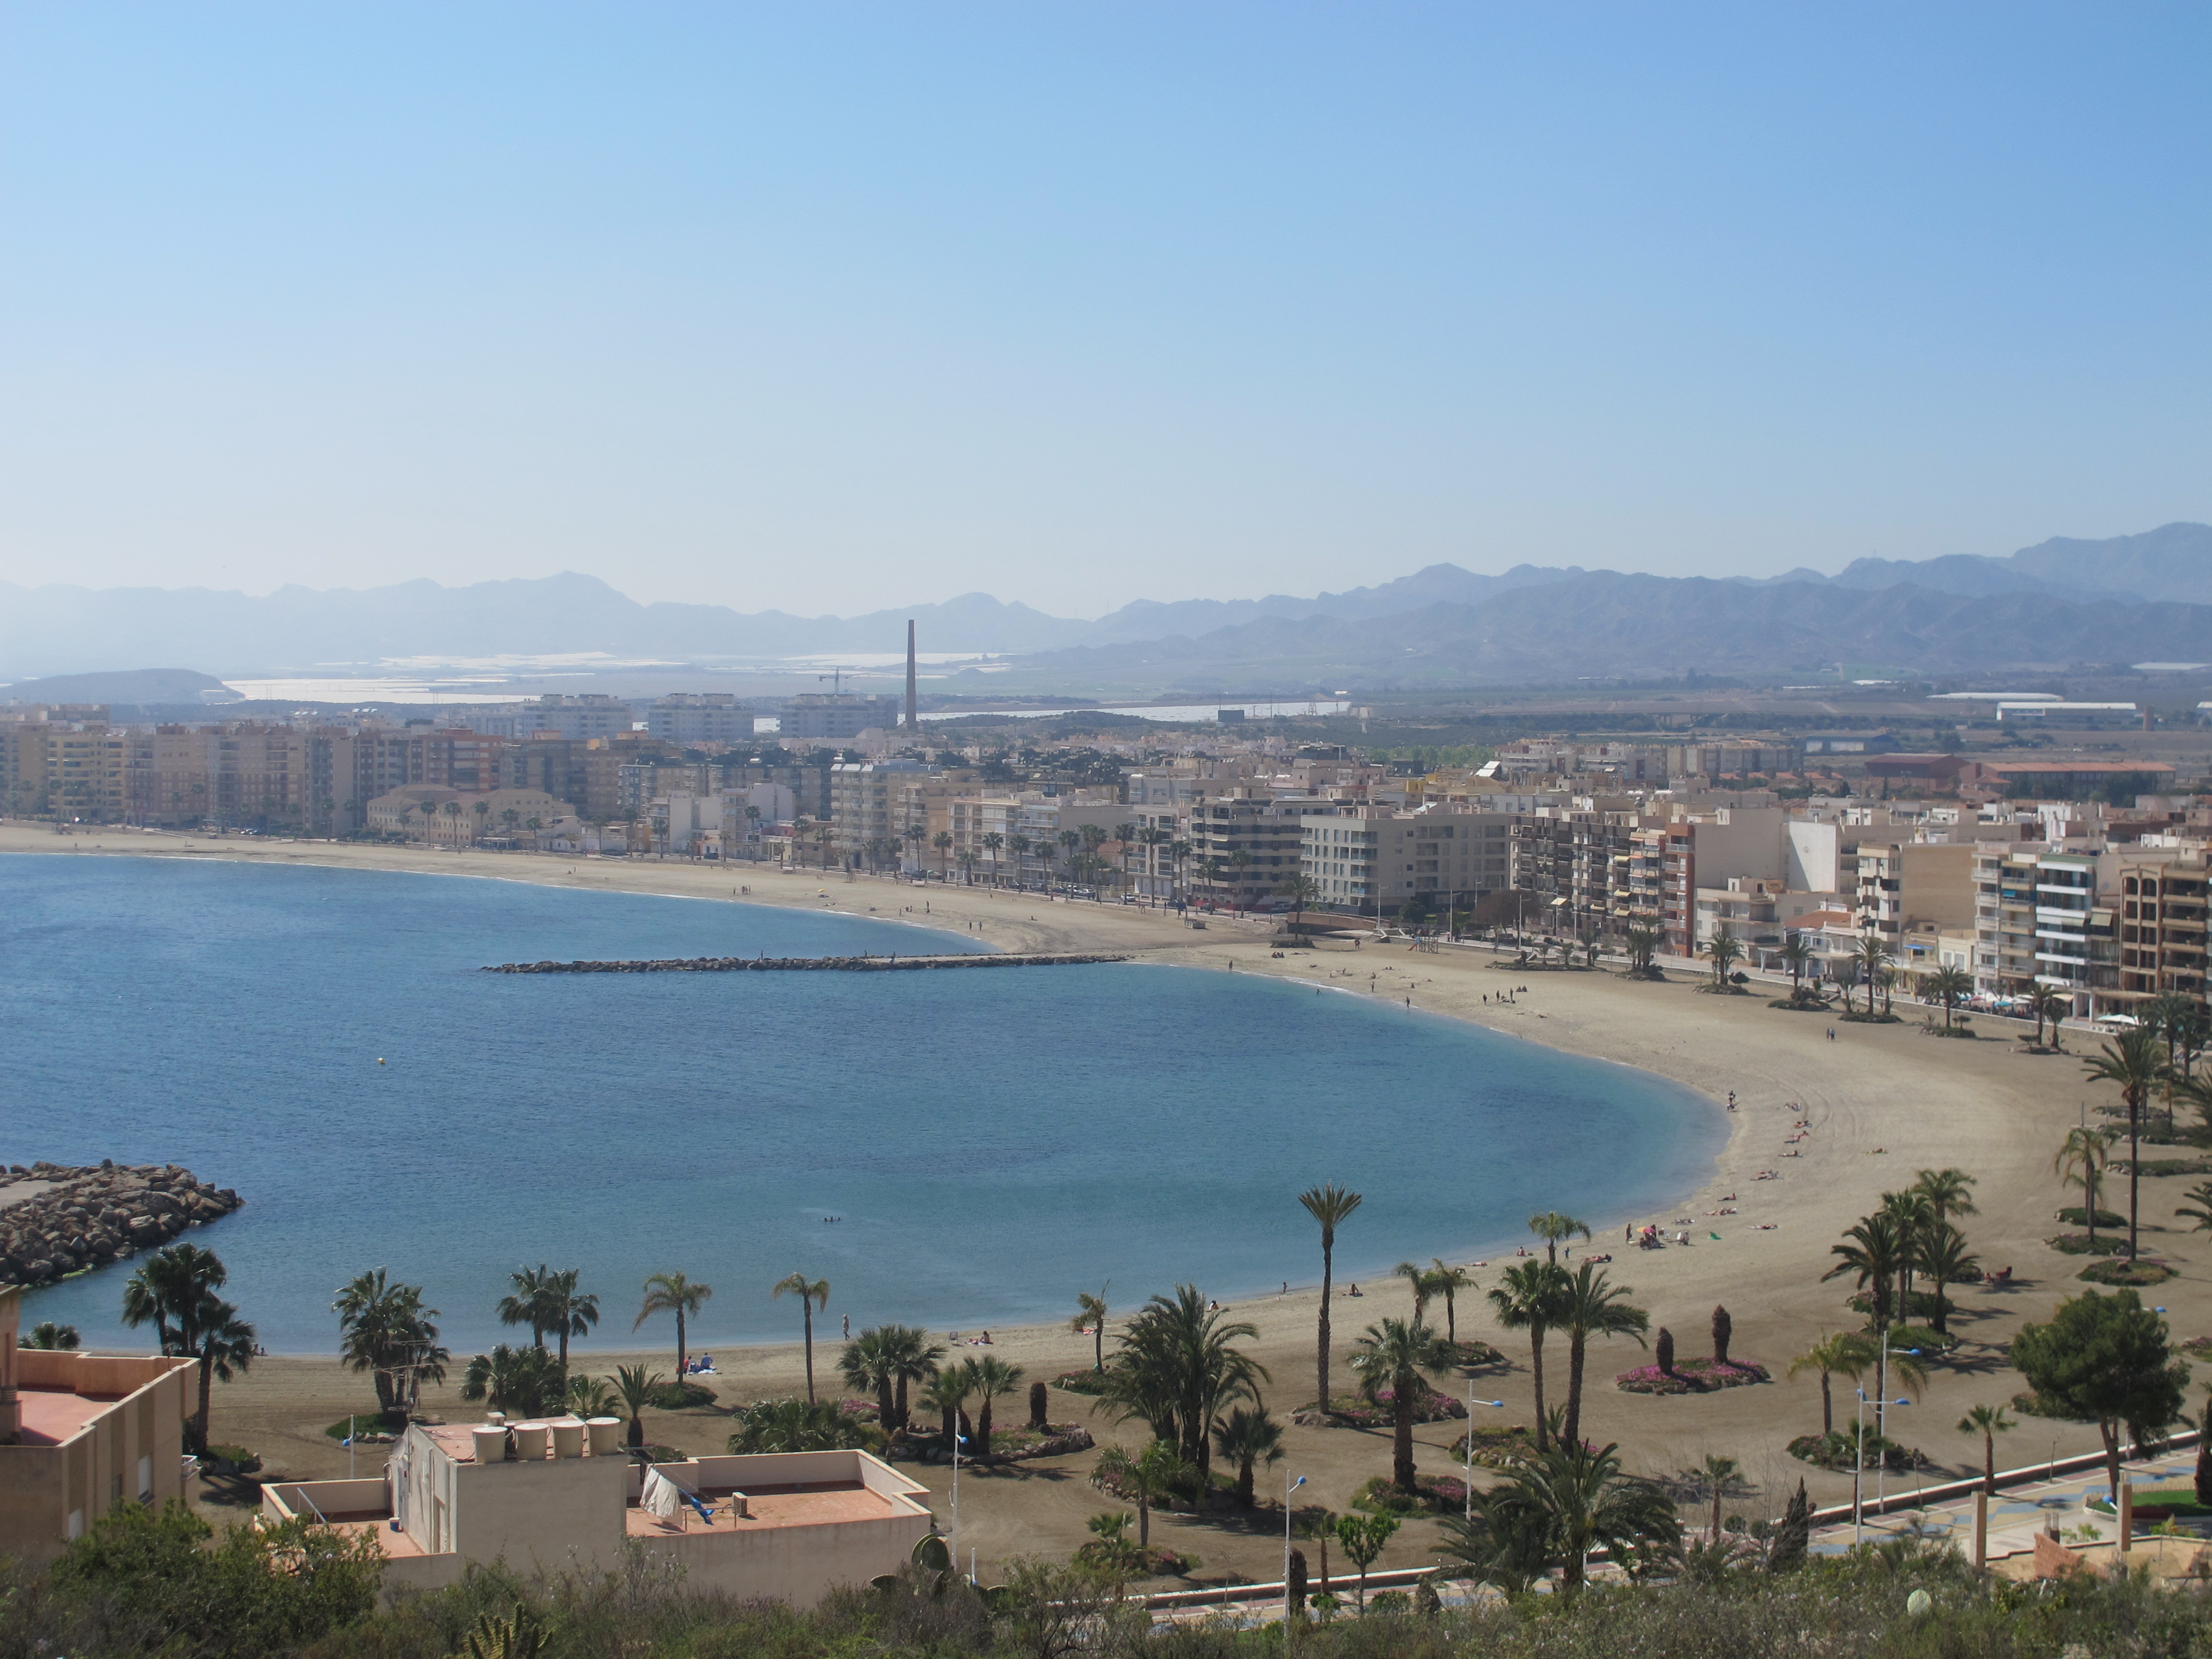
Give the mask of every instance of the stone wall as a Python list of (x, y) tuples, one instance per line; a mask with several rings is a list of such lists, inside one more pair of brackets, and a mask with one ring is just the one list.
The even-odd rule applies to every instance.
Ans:
[(106, 1160), (95, 1168), (45, 1164), (9, 1165), (0, 1176), (0, 1285), (42, 1285), (74, 1272), (159, 1248), (194, 1227), (230, 1213), (243, 1203), (236, 1193), (201, 1182), (188, 1170), (175, 1165), (121, 1166)]

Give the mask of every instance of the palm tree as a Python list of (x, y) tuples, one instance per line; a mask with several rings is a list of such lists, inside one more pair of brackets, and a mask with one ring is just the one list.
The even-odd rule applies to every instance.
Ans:
[(1924, 977), (1923, 986), (1924, 994), (1934, 996), (1944, 1009), (1944, 1030), (1951, 1030), (1954, 1010), (1973, 994), (1972, 976), (1964, 969), (1955, 966), (1943, 966)]
[(1921, 1243), (1935, 1224), (1933, 1208), (1927, 1197), (1916, 1188), (1901, 1192), (1883, 1194), (1881, 1212), (1890, 1218), (1895, 1225), (1898, 1242), (1896, 1315), (1899, 1321), (1910, 1323), (1911, 1312), (1910, 1304), (1912, 1277), (1918, 1267)]
[(2129, 1180), (2129, 1256), (2137, 1255), (2139, 1207), (2140, 1137), (2144, 1104), (2166, 1071), (2157, 1031), (2148, 1027), (2137, 1027), (2106, 1043), (2099, 1054), (2084, 1060), (2085, 1071), (2093, 1081), (2110, 1082), (2120, 1088), (2127, 1112), (2130, 1159)]
[(1905, 1254), (1894, 1218), (1879, 1212), (1856, 1223), (1844, 1233), (1847, 1242), (1832, 1246), (1831, 1254), (1839, 1258), (1838, 1264), (1823, 1275), (1823, 1282), (1849, 1273), (1856, 1274), (1857, 1284), (1869, 1294), (1872, 1319), (1876, 1331), (1886, 1330), (1891, 1322), (1893, 1291)]
[(1249, 1410), (1241, 1405), (1212, 1425), (1213, 1452), (1237, 1467), (1236, 1501), (1241, 1508), (1250, 1509), (1255, 1504), (1255, 1469), (1259, 1464), (1273, 1465), (1282, 1459), (1282, 1429), (1262, 1407)]
[(1712, 1507), (1709, 1542), (1717, 1542), (1722, 1530), (1722, 1506), (1724, 1494), (1738, 1480), (1741, 1473), (1741, 1466), (1735, 1459), (1708, 1453), (1696, 1473), (1698, 1483), (1710, 1493)]
[(893, 1429), (904, 1430), (908, 1421), (908, 1385), (925, 1382), (938, 1375), (939, 1363), (945, 1356), (945, 1348), (930, 1341), (924, 1329), (901, 1325), (888, 1325), (878, 1328), (895, 1388)]
[(686, 1373), (688, 1358), (686, 1317), (696, 1313), (713, 1294), (712, 1286), (690, 1282), (683, 1273), (674, 1272), (653, 1274), (643, 1284), (644, 1297), (641, 1310), (633, 1326), (634, 1332), (653, 1314), (670, 1310), (676, 1316), (678, 1377)]
[(791, 1453), (848, 1449), (873, 1449), (877, 1443), (877, 1430), (848, 1413), (834, 1402), (783, 1399), (756, 1401), (738, 1411), (738, 1429), (729, 1437), (726, 1448), (730, 1454)]
[(1822, 1340), (1791, 1362), (1789, 1374), (1793, 1377), (1807, 1370), (1817, 1371), (1820, 1380), (1822, 1413), (1822, 1438), (1834, 1433), (1831, 1382), (1832, 1375), (1841, 1375), (1855, 1382), (1877, 1359), (1873, 1346), (1855, 1332), (1825, 1334)]
[(878, 1421), (889, 1433), (894, 1427), (894, 1371), (880, 1328), (866, 1329), (845, 1346), (837, 1360), (838, 1374), (848, 1387), (875, 1395)]
[(638, 1448), (646, 1443), (646, 1407), (653, 1404), (653, 1394), (662, 1386), (660, 1371), (648, 1371), (643, 1364), (618, 1364), (615, 1369), (615, 1394), (622, 1403), (622, 1409), (631, 1420), (628, 1443)]
[(1123, 1421), (1141, 1419), (1203, 1474), (1211, 1466), (1207, 1428), (1220, 1412), (1238, 1401), (1259, 1401), (1259, 1383), (1271, 1380), (1266, 1370), (1236, 1343), (1258, 1336), (1257, 1327), (1207, 1306), (1206, 1297), (1194, 1285), (1181, 1285), (1172, 1296), (1155, 1295), (1124, 1325), (1115, 1359), (1109, 1363), (1099, 1407), (1114, 1412)]
[(43, 1320), (34, 1326), (20, 1345), (26, 1349), (42, 1351), (73, 1351), (80, 1348), (82, 1342), (81, 1334), (74, 1325)]
[(1966, 1249), (1966, 1241), (1959, 1228), (1948, 1222), (1936, 1222), (1921, 1235), (1914, 1252), (1921, 1270), (1933, 1284), (1935, 1300), (1932, 1327), (1938, 1336), (1948, 1336), (1948, 1304), (1944, 1292), (1948, 1283), (1963, 1282), (1974, 1276), (1979, 1259)]
[(1394, 1436), (1393, 1478), (1397, 1488), (1409, 1494), (1418, 1492), (1412, 1436), (1415, 1396), (1426, 1378), (1449, 1370), (1456, 1358), (1452, 1346), (1417, 1316), (1411, 1322), (1384, 1317), (1356, 1340), (1348, 1363), (1360, 1379), (1363, 1394), (1372, 1402), (1386, 1385), (1391, 1390)]
[(1859, 939), (1855, 948), (1854, 958), (1861, 981), (1868, 988), (1868, 1015), (1875, 1013), (1875, 988), (1883, 982), (1889, 971), (1891, 954), (1886, 943), (1877, 935), (1867, 933)]
[(2185, 1196), (2191, 1201), (2177, 1207), (2177, 1218), (2191, 1218), (2194, 1224), (2191, 1231), (2212, 1231), (2212, 1182), (2203, 1182), (2189, 1189)]
[(600, 1318), (598, 1296), (579, 1291), (580, 1269), (571, 1268), (550, 1274), (544, 1281), (543, 1291), (544, 1311), (550, 1316), (547, 1328), (557, 1336), (557, 1362), (564, 1379), (568, 1374), (569, 1339), (587, 1335)]
[(546, 1332), (553, 1325), (550, 1294), (555, 1274), (547, 1264), (541, 1263), (537, 1268), (523, 1267), (510, 1273), (513, 1291), (501, 1299), (495, 1310), (501, 1324), (530, 1328), (532, 1346), (543, 1351)]
[(349, 1370), (370, 1373), (381, 1413), (388, 1417), (413, 1408), (422, 1381), (443, 1382), (448, 1351), (437, 1345), (439, 1310), (422, 1306), (422, 1291), (419, 1286), (390, 1284), (384, 1267), (360, 1274), (339, 1291), (332, 1309), (340, 1316), (341, 1358)]
[(1712, 986), (1716, 990), (1727, 988), (1730, 971), (1743, 957), (1742, 945), (1727, 933), (1719, 933), (1706, 943), (1706, 951), (1712, 963)]
[(1646, 1311), (1626, 1304), (1630, 1287), (1612, 1285), (1603, 1270), (1586, 1260), (1571, 1279), (1560, 1274), (1560, 1309), (1557, 1322), (1566, 1330), (1569, 1341), (1569, 1376), (1565, 1432), (1569, 1445), (1579, 1445), (1585, 1352), (1589, 1338), (1632, 1335), (1641, 1343), (1650, 1323)]
[(1130, 1495), (1138, 1506), (1139, 1548), (1149, 1548), (1149, 1516), (1152, 1504), (1191, 1479), (1194, 1471), (1172, 1443), (1157, 1439), (1133, 1457), (1120, 1447), (1109, 1448), (1098, 1459), (1090, 1478), (1091, 1484), (1101, 1488), (1118, 1488)]
[(1319, 883), (1302, 873), (1294, 873), (1286, 877), (1278, 884), (1277, 890), (1293, 902), (1293, 926), (1301, 921), (1304, 905), (1312, 902), (1319, 896)]
[(1006, 844), (1006, 837), (999, 831), (988, 831), (981, 837), (981, 844), (989, 856), (991, 882), (994, 889), (999, 884), (1000, 865), (999, 853)]
[(1503, 1271), (1500, 1285), (1487, 1292), (1499, 1324), (1508, 1330), (1527, 1330), (1531, 1340), (1533, 1389), (1537, 1450), (1541, 1451), (1547, 1443), (1547, 1419), (1545, 1409), (1543, 1345), (1547, 1331), (1558, 1322), (1563, 1310), (1565, 1274), (1553, 1264), (1532, 1261), (1516, 1263)]
[(1559, 1248), (1563, 1242), (1578, 1235), (1587, 1242), (1592, 1238), (1591, 1230), (1586, 1223), (1556, 1211), (1548, 1211), (1531, 1216), (1528, 1224), (1529, 1230), (1546, 1243), (1547, 1261), (1553, 1266), (1557, 1266)]
[(1103, 1373), (1104, 1367), (1103, 1347), (1104, 1328), (1109, 1310), (1105, 1297), (1106, 1285), (1102, 1285), (1101, 1291), (1095, 1295), (1086, 1292), (1079, 1292), (1079, 1310), (1071, 1322), (1071, 1327), (1078, 1335), (1088, 1330), (1094, 1337), (1094, 1373)]
[(1475, 1280), (1465, 1267), (1447, 1265), (1439, 1258), (1432, 1258), (1433, 1270), (1430, 1276), (1432, 1293), (1442, 1297), (1447, 1310), (1447, 1340), (1456, 1345), (1455, 1323), (1455, 1296), (1460, 1290), (1474, 1288)]
[(2069, 1130), (2054, 1158), (2053, 1170), (2063, 1182), (2078, 1183), (2083, 1188), (2085, 1218), (2089, 1242), (2094, 1251), (2103, 1173), (2118, 1136), (2115, 1131), (2083, 1126)]
[(2003, 1406), (1977, 1405), (1970, 1408), (1957, 1425), (1958, 1432), (1968, 1434), (1979, 1433), (1984, 1440), (1984, 1491), (1993, 1498), (1996, 1494), (1994, 1439), (1996, 1434), (2010, 1431), (2016, 1424), (2006, 1415)]
[(562, 1398), (565, 1391), (560, 1385), (553, 1358), (545, 1350), (528, 1344), (518, 1348), (499, 1343), (488, 1354), (477, 1354), (466, 1366), (459, 1392), (464, 1401), (483, 1401), (489, 1407), (518, 1417), (536, 1417)]
[(921, 1405), (939, 1413), (945, 1449), (954, 1450), (959, 1443), (958, 1432), (965, 1403), (972, 1389), (972, 1380), (965, 1365), (954, 1365), (937, 1371), (919, 1393)]
[(1814, 956), (1813, 950), (1802, 933), (1792, 933), (1786, 937), (1778, 954), (1791, 974), (1793, 1001), (1798, 997), (1802, 987), (1802, 975)]
[(1330, 1379), (1330, 1334), (1334, 1245), (1336, 1229), (1363, 1203), (1363, 1195), (1332, 1183), (1310, 1188), (1298, 1195), (1298, 1201), (1321, 1226), (1323, 1273), (1318, 1320), (1317, 1360), (1320, 1410), (1326, 1414), (1331, 1409)]
[(2051, 1029), (2051, 1047), (2063, 1049), (2062, 1034), (2063, 1019), (2072, 1012), (2071, 997), (2052, 987), (2038, 987), (2029, 994), (2029, 1000), (2038, 1017), (2038, 1032), (2041, 1030), (2041, 1022), (2047, 1017)]
[(1393, 1271), (1393, 1276), (1403, 1279), (1408, 1283), (1413, 1298), (1413, 1316), (1417, 1323), (1424, 1318), (1427, 1304), (1432, 1296), (1440, 1293), (1440, 1287), (1434, 1283), (1431, 1271), (1411, 1261), (1401, 1261)]
[(1954, 1167), (1940, 1170), (1921, 1170), (1913, 1189), (1925, 1196), (1938, 1223), (1955, 1217), (1972, 1216), (1978, 1212), (1970, 1196), (1978, 1179)]
[(1626, 929), (1626, 944), (1630, 960), (1630, 970), (1632, 975), (1649, 975), (1655, 971), (1656, 956), (1662, 937), (1658, 928), (1638, 925)]
[(567, 1401), (571, 1413), (586, 1419), (612, 1415), (621, 1401), (619, 1395), (606, 1379), (578, 1372), (568, 1379)]
[(801, 1273), (794, 1272), (772, 1286), (772, 1298), (791, 1294), (799, 1296), (802, 1301), (805, 1370), (807, 1382), (807, 1397), (811, 1403), (816, 1399), (812, 1361), (811, 1317), (817, 1306), (825, 1307), (831, 1289), (827, 1279), (810, 1280)]
[(1437, 1547), (1449, 1557), (1486, 1566), (1503, 1558), (1556, 1561), (1562, 1568), (1561, 1592), (1572, 1595), (1585, 1582), (1588, 1553), (1603, 1546), (1617, 1562), (1641, 1552), (1672, 1554), (1680, 1544), (1681, 1527), (1672, 1500), (1652, 1482), (1623, 1474), (1617, 1447), (1609, 1445), (1595, 1452), (1576, 1446), (1554, 1446), (1512, 1467), (1504, 1480), (1475, 1500), (1474, 1522), (1453, 1517), (1445, 1522), (1446, 1541)]
[(256, 1344), (255, 1328), (238, 1317), (239, 1309), (215, 1294), (227, 1281), (227, 1269), (214, 1252), (187, 1244), (167, 1247), (147, 1260), (125, 1283), (123, 1299), (124, 1322), (131, 1328), (154, 1323), (162, 1354), (194, 1358), (198, 1367), (198, 1407), (185, 1431), (193, 1451), (205, 1451), (214, 1380), (227, 1381), (251, 1366)]
[(1024, 1375), (1023, 1369), (992, 1355), (969, 1358), (963, 1368), (967, 1372), (972, 1396), (979, 1401), (975, 1418), (976, 1456), (987, 1456), (990, 1454), (994, 1401), (1019, 1387)]

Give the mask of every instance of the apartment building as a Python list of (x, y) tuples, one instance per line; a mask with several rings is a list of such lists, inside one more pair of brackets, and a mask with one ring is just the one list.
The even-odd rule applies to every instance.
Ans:
[(1511, 884), (1514, 815), (1459, 811), (1432, 806), (1406, 812), (1385, 807), (1355, 806), (1336, 812), (1308, 811), (1301, 819), (1301, 869), (1316, 888), (1316, 903), (1364, 915), (1387, 914), (1415, 897), (1437, 909), (1471, 905), (1486, 893), (1506, 890)]
[(620, 1419), (561, 1418), (508, 1425), (495, 1413), (482, 1425), (410, 1425), (380, 1475), (343, 1480), (268, 1483), (263, 1489), (263, 1515), (273, 1522), (313, 1516), (343, 1532), (374, 1540), (385, 1557), (385, 1595), (449, 1587), (473, 1567), (499, 1563), (520, 1573), (615, 1572), (638, 1558), (699, 1590), (807, 1606), (833, 1589), (897, 1571), (933, 1525), (925, 1488), (867, 1453), (849, 1450), (698, 1457), (648, 1466), (623, 1452)]
[(2180, 994), (2203, 1003), (2206, 1000), (2208, 866), (2206, 850), (2202, 844), (2156, 860), (2140, 854), (2118, 859), (2119, 988), (2124, 997), (2144, 1000), (2163, 994)]
[(1306, 795), (1276, 798), (1271, 792), (1239, 787), (1190, 806), (1183, 814), (1180, 839), (1189, 843), (1192, 891), (1207, 901), (1239, 908), (1256, 908), (1290, 902), (1280, 890), (1286, 879), (1303, 872), (1306, 820), (1335, 813), (1336, 806)]
[(3, 788), (7, 811), (23, 815), (52, 815), (64, 820), (89, 823), (120, 822), (128, 817), (131, 746), (128, 732), (100, 723), (52, 719), (16, 721), (0, 727), (0, 788)]
[(1862, 929), (1881, 938), (1896, 951), (1907, 931), (1974, 927), (1976, 921), (1975, 847), (1970, 843), (1862, 841), (1856, 847), (1856, 907)]
[(871, 696), (846, 693), (799, 695), (785, 703), (779, 716), (779, 737), (787, 744), (799, 742), (848, 742), (867, 729), (893, 730), (902, 717), (898, 699), (890, 696)]
[(574, 741), (610, 738), (632, 731), (636, 713), (629, 701), (605, 695), (590, 694), (575, 696), (547, 696), (509, 706), (473, 711), (466, 723), (478, 733), (524, 741), (540, 732)]
[(753, 742), (755, 712), (750, 704), (726, 693), (681, 693), (663, 696), (647, 706), (644, 711), (646, 730), (652, 738), (686, 747), (711, 743), (745, 744)]
[(179, 1450), (195, 1367), (191, 1358), (123, 1357), (21, 1348), (19, 1291), (0, 1286), (0, 1558), (40, 1566), (56, 1559), (102, 1515), (125, 1504), (163, 1504), (184, 1494), (184, 1470)]

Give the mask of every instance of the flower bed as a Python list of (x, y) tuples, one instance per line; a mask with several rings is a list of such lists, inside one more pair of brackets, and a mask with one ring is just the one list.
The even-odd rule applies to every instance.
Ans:
[(1527, 1425), (1476, 1425), (1454, 1442), (1449, 1452), (1452, 1461), (1463, 1466), (1468, 1460), (1468, 1442), (1473, 1440), (1473, 1462), (1478, 1468), (1503, 1468), (1528, 1457), (1534, 1450), (1534, 1431)]
[(2064, 1234), (2046, 1238), (2045, 1242), (2050, 1247), (2064, 1254), (2111, 1255), (2124, 1253), (2127, 1248), (2124, 1234), (2099, 1233), (2094, 1240), (2085, 1232)]
[(1676, 1361), (1672, 1372), (1662, 1371), (1656, 1364), (1617, 1375), (1616, 1386), (1624, 1392), (1669, 1395), (1704, 1392), (1771, 1381), (1765, 1368), (1755, 1363), (1731, 1361), (1723, 1364), (1704, 1357)]
[[(1054, 1456), (1090, 1449), (1096, 1443), (1088, 1429), (1077, 1424), (1055, 1425), (1042, 1431), (1021, 1425), (993, 1425), (992, 1450), (987, 1457), (963, 1453), (962, 1462), (991, 1465)], [(913, 1450), (925, 1462), (949, 1464), (951, 1456), (940, 1431), (909, 1432), (905, 1439)]]
[(1107, 1388), (1107, 1379), (1103, 1373), (1086, 1369), (1061, 1374), (1053, 1379), (1051, 1386), (1062, 1391), (1092, 1397), (1103, 1395)]
[[(1292, 1413), (1292, 1423), (1305, 1426), (1392, 1427), (1395, 1424), (1393, 1390), (1379, 1389), (1372, 1401), (1359, 1395), (1339, 1395), (1333, 1400), (1329, 1412), (1324, 1415), (1317, 1404), (1309, 1403)], [(1426, 1389), (1414, 1401), (1413, 1421), (1419, 1424), (1467, 1417), (1467, 1408), (1462, 1401)]]
[(2081, 1271), (2076, 1278), (2093, 1284), (2141, 1288), (2158, 1285), (2177, 1276), (2176, 1271), (2162, 1262), (2140, 1259), (2131, 1261), (2114, 1259), (2096, 1262)]
[(1456, 1514), (1462, 1512), (1467, 1502), (1467, 1487), (1462, 1477), (1432, 1476), (1416, 1474), (1417, 1493), (1408, 1494), (1399, 1490), (1391, 1478), (1382, 1474), (1372, 1478), (1358, 1489), (1351, 1501), (1351, 1507), (1363, 1511), (1403, 1516), (1427, 1514)]
[[(1826, 1436), (1808, 1435), (1791, 1439), (1787, 1449), (1792, 1456), (1827, 1470), (1849, 1472), (1861, 1447), (1857, 1435), (1851, 1430), (1838, 1430)], [(1864, 1437), (1865, 1469), (1883, 1468), (1901, 1472), (1931, 1466), (1930, 1461), (1922, 1451), (1903, 1446), (1869, 1430)]]
[(1470, 1340), (1451, 1344), (1455, 1355), (1453, 1364), (1474, 1370), (1507, 1364), (1506, 1356), (1498, 1349), (1485, 1342)]
[(2197, 1336), (2175, 1344), (2175, 1347), (2197, 1359), (2212, 1359), (2212, 1336)]

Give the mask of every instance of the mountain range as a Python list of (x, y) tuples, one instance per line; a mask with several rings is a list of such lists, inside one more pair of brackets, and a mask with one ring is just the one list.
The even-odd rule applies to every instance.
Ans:
[(1400, 579), (1340, 592), (1237, 600), (1136, 601), (1095, 620), (1062, 618), (980, 593), (847, 618), (631, 600), (595, 577), (574, 574), (449, 587), (423, 580), (362, 591), (284, 588), (263, 598), (215, 590), (0, 586), (0, 677), (65, 675), (179, 661), (214, 675), (603, 653), (623, 660), (719, 661), (899, 650), (912, 617), (927, 651), (1013, 654), (1019, 680), (1204, 685), (1274, 681), (1362, 683), (1711, 672), (1762, 672), (1869, 660), (1936, 671), (2212, 656), (2212, 526), (2179, 523), (2099, 542), (2057, 538), (2002, 558), (1957, 555), (1917, 562), (1860, 559), (1833, 576), (1802, 568), (1767, 579), (1677, 578), (1523, 564), (1494, 575), (1438, 563)]

